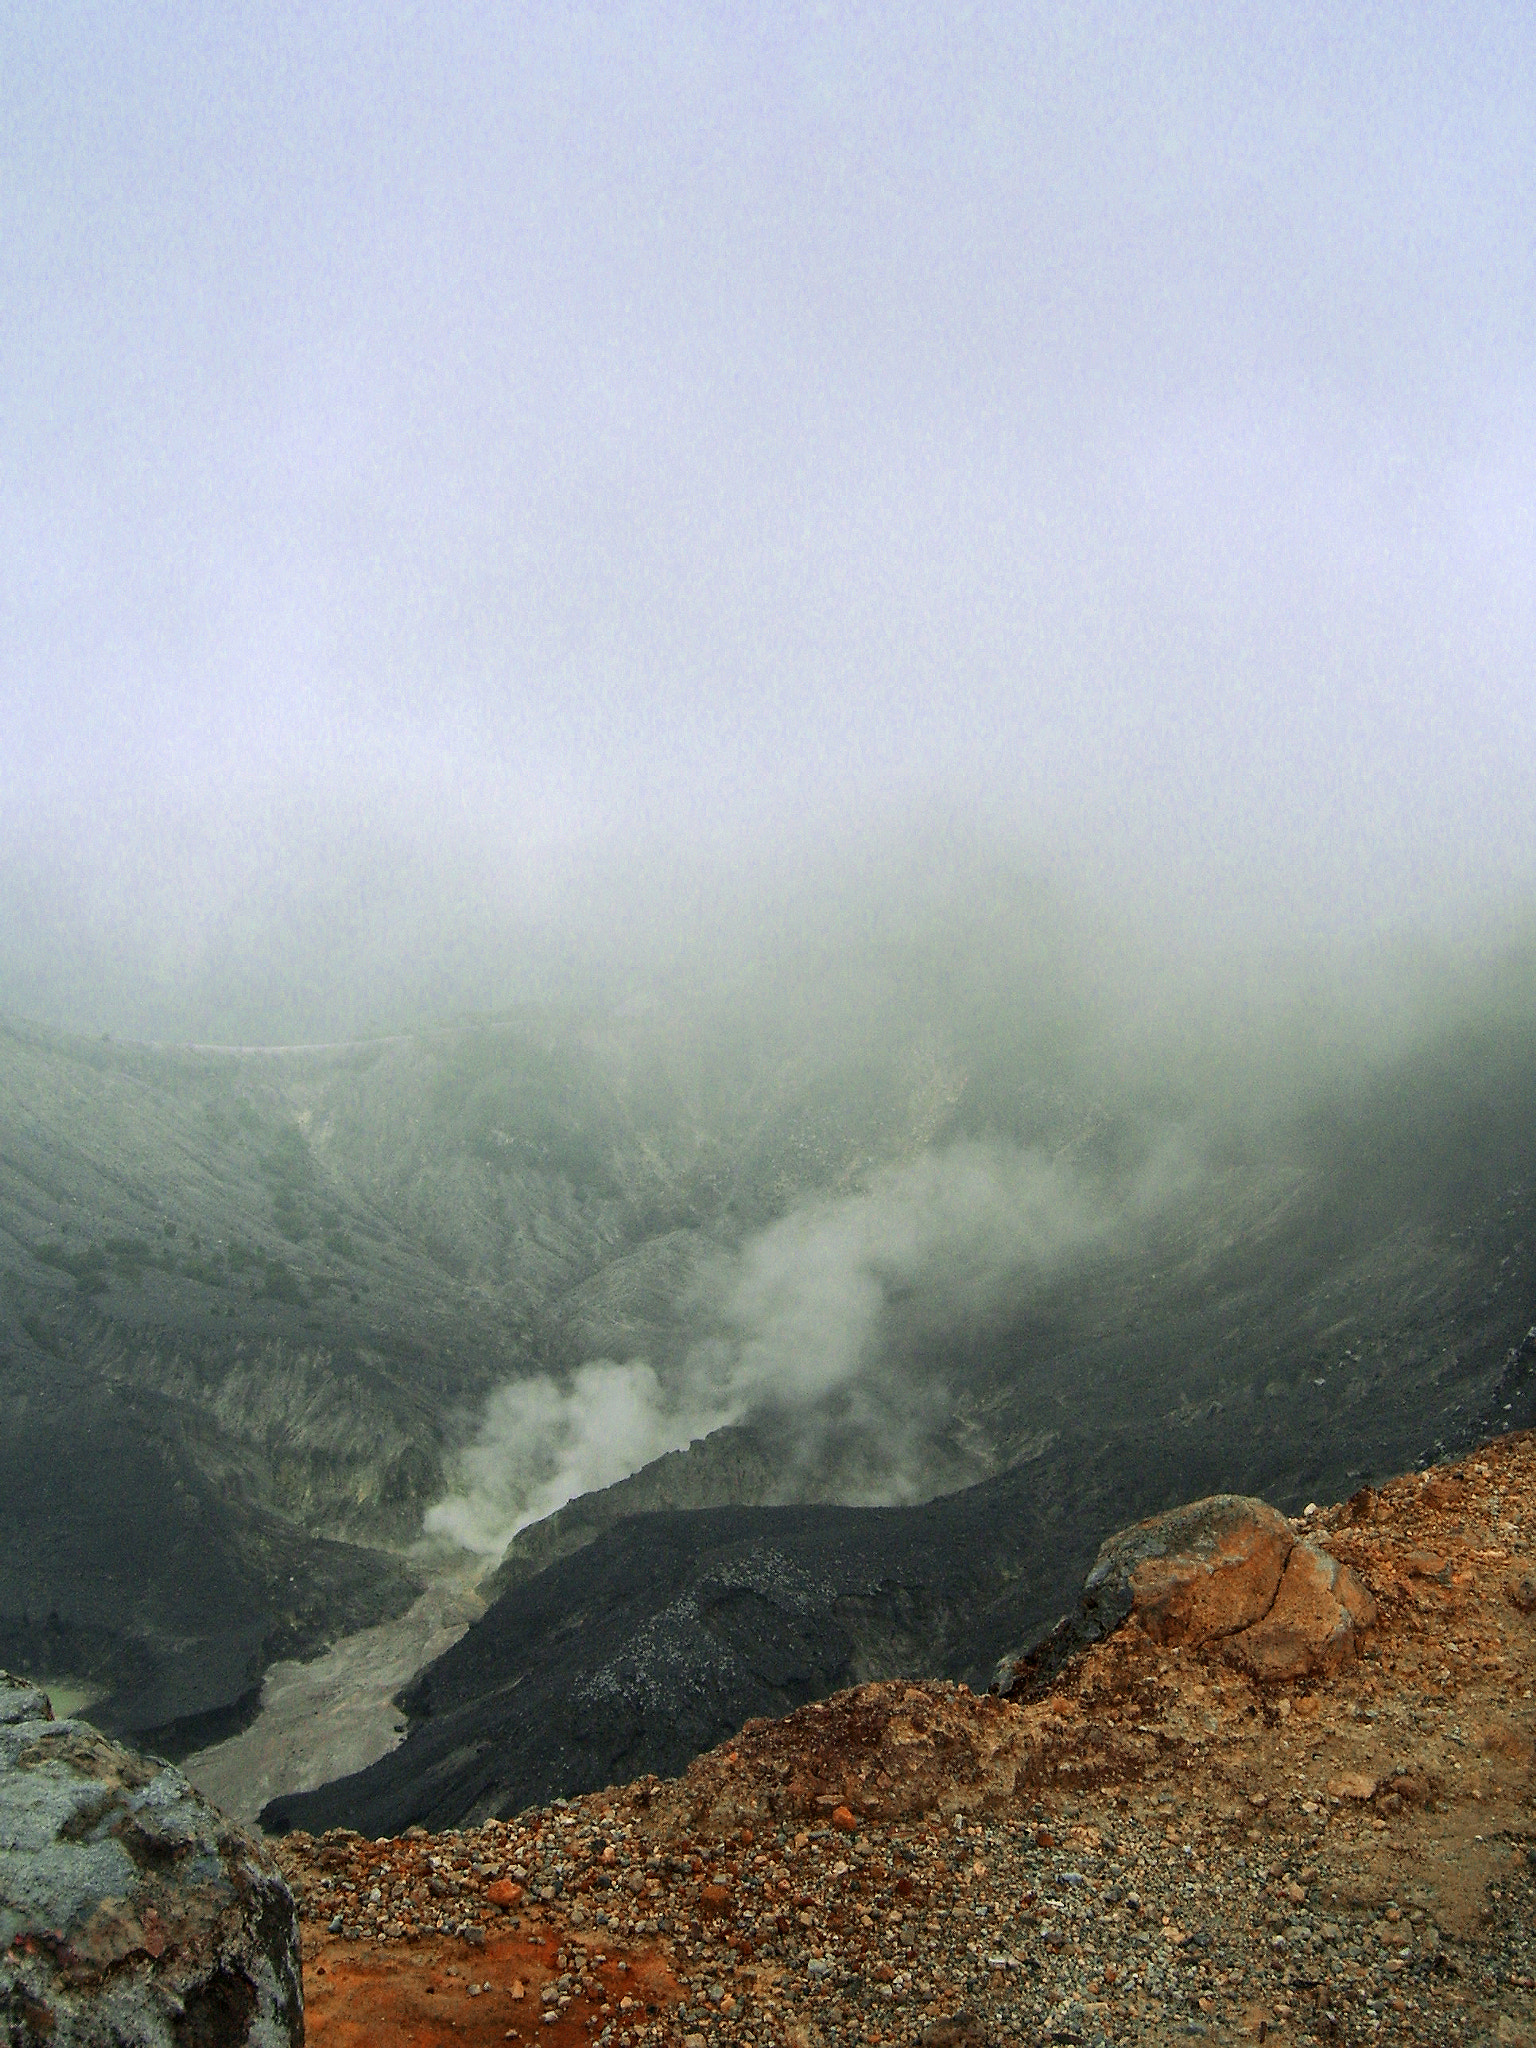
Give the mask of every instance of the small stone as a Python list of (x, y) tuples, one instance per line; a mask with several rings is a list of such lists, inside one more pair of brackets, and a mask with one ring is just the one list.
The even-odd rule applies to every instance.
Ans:
[(988, 2037), (984, 2024), (978, 2016), (963, 2008), (953, 2015), (938, 2019), (925, 2028), (921, 2036), (922, 2048), (987, 2048)]
[(55, 1718), (50, 1700), (45, 1692), (27, 1679), (7, 1672), (0, 1672), (0, 1727), (31, 1721), (52, 1722)]
[(1339, 1774), (1328, 1781), (1327, 1789), (1330, 1796), (1336, 1799), (1367, 1802), (1373, 1799), (1377, 1791), (1378, 1781), (1367, 1774), (1347, 1772)]
[(1457, 1509), (1464, 1505), (1466, 1498), (1466, 1487), (1463, 1481), (1449, 1474), (1435, 1474), (1423, 1484), (1420, 1498), (1429, 1506), (1442, 1511)]

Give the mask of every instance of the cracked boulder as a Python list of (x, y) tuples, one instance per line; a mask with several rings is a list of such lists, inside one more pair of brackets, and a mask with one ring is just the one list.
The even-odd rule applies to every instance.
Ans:
[(1261, 1499), (1217, 1494), (1120, 1531), (1103, 1546), (1085, 1585), (1085, 1596), (1120, 1621), (1133, 1611), (1146, 1634), (1160, 1644), (1193, 1646), (1243, 1631), (1264, 1619), (1276, 1598), (1295, 1539), (1288, 1521)]
[(1374, 1601), (1355, 1574), (1310, 1542), (1298, 1541), (1286, 1517), (1258, 1498), (1218, 1494), (1133, 1525), (1106, 1540), (1084, 1585), (1079, 1607), (1018, 1663), (1007, 1660), (997, 1676), (1002, 1687), (1018, 1698), (1045, 1690), (1070, 1657), (1132, 1620), (1160, 1646), (1213, 1646), (1255, 1678), (1272, 1684), (1335, 1671), (1355, 1653), (1357, 1634), (1376, 1620)]
[(121, 1747), (82, 1721), (54, 1719), (46, 1696), (27, 1682), (0, 1672), (0, 2041), (59, 2048), (292, 2048), (304, 2038), (298, 1919), (293, 1897), (265, 1848), (206, 1803), (176, 1768)]
[(1222, 1653), (1252, 1676), (1268, 1683), (1334, 1673), (1355, 1654), (1358, 1632), (1375, 1624), (1375, 1601), (1353, 1571), (1310, 1542), (1298, 1541), (1292, 1547), (1273, 1603), (1261, 1620), (1225, 1641)]

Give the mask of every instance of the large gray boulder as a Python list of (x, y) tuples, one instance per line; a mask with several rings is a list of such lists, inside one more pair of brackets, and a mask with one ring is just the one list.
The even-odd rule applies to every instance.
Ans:
[(28, 1682), (0, 1671), (0, 2041), (16, 2048), (295, 2048), (304, 2038), (299, 1926), (293, 1897), (264, 1846), (209, 1806), (175, 1767), (120, 1747), (80, 1720), (55, 1720), (46, 1696)]

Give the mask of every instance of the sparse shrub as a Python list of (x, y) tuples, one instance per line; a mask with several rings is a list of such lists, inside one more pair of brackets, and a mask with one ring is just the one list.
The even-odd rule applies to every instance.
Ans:
[(23, 1329), (37, 1347), (53, 1357), (63, 1357), (63, 1351), (56, 1336), (35, 1314), (24, 1313), (21, 1319)]
[(41, 1264), (73, 1276), (78, 1290), (87, 1294), (100, 1294), (109, 1286), (106, 1252), (100, 1247), (89, 1244), (78, 1252), (66, 1251), (63, 1247), (46, 1244), (33, 1247), (33, 1255)]
[(118, 1274), (132, 1281), (141, 1281), (144, 1266), (167, 1262), (140, 1237), (117, 1235), (105, 1239), (105, 1248)]
[(287, 1266), (278, 1261), (268, 1260), (263, 1283), (257, 1291), (257, 1297), (296, 1306), (306, 1306), (308, 1298), (296, 1274)]
[(293, 1126), (287, 1126), (278, 1133), (261, 1162), (261, 1171), (276, 1194), (280, 1188), (294, 1194), (312, 1189), (315, 1179), (313, 1159), (303, 1133)]
[(281, 1234), (292, 1242), (299, 1242), (310, 1236), (310, 1226), (301, 1209), (286, 1194), (280, 1193), (273, 1200), (273, 1223)]

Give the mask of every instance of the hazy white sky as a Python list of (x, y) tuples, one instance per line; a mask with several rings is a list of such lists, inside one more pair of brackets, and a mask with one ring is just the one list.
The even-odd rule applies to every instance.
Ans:
[(245, 904), (374, 890), (387, 924), (389, 874), (495, 876), (514, 897), (574, 850), (598, 866), (668, 842), (750, 864), (766, 844), (855, 838), (905, 811), (955, 814), (1065, 861), (1095, 886), (1150, 879), (1228, 918), (1434, 916), (1536, 881), (1536, 22), (1530, 5), (821, 7), (74, 6), (61, 2), (0, 19), (0, 891), (0, 1006), (36, 993), (77, 925), (117, 956), (177, 962)]

